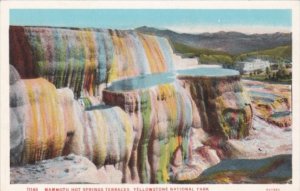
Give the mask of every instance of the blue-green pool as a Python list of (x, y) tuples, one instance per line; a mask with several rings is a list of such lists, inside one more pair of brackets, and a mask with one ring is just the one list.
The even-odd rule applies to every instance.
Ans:
[(239, 71), (230, 69), (218, 68), (204, 68), (198, 67), (200, 68), (194, 68), (181, 70), (177, 70), (178, 75), (181, 76), (196, 76), (194, 77), (200, 76), (215, 77), (232, 76), (240, 75)]
[(156, 74), (151, 74), (143, 75), (118, 81), (112, 82), (110, 86), (107, 89), (111, 91), (129, 91), (139, 89), (149, 88), (150, 87), (163, 84), (170, 83), (174, 82), (176, 77), (175, 74), (176, 73), (160, 73)]
[(175, 82), (176, 76), (202, 76), (213, 77), (230, 76), (234, 76), (239, 75), (239, 72), (235, 70), (220, 68), (204, 68), (200, 67), (198, 68), (186, 69), (182, 70), (178, 70), (175, 72), (162, 73), (154, 74), (148, 74), (126, 79), (113, 82), (111, 84), (107, 89), (111, 91), (130, 91), (132, 90), (148, 88), (153, 86), (158, 85)]
[(278, 111), (280, 112), (276, 112), (271, 115), (271, 117), (277, 118), (284, 117), (291, 115), (291, 111)]

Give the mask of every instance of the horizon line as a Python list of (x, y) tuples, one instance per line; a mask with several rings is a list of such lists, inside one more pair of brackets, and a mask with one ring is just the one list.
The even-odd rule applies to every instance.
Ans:
[(260, 31), (262, 32), (257, 31), (249, 32), (249, 30), (248, 29), (246, 33), (242, 30), (233, 30), (228, 28), (227, 30), (223, 27), (219, 27), (223, 29), (217, 29), (217, 27), (213, 27), (209, 30), (203, 30), (203, 26), (202, 30), (196, 31), (193, 29), (188, 32), (187, 30), (182, 30), (171, 27), (155, 27), (144, 25), (138, 27), (132, 28), (113, 28), (97, 27), (91, 26), (93, 27), (77, 26), (73, 26), (47, 25), (27, 25), (11, 24), (8, 26), (12, 27), (16, 26), (25, 27), (37, 27), (54, 28), (58, 28), (75, 30), (84, 29), (94, 29), (115, 30), (125, 31), (132, 30), (136, 30), (143, 27), (152, 28), (160, 30), (168, 30), (176, 33), (183, 34), (190, 34), (195, 35), (200, 34), (211, 33), (209, 34), (216, 33), (223, 33), (221, 32), (228, 33), (239, 33), (247, 35), (264, 34), (270, 34), (281, 33), (290, 34), (293, 32), (289, 29), (284, 30), (264, 31)]

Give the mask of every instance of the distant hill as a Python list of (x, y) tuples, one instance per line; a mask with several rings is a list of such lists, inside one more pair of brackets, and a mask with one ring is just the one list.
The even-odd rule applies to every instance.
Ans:
[(232, 55), (238, 55), (244, 53), (258, 51), (275, 48), (279, 46), (286, 46), (291, 45), (292, 40), (291, 33), (279, 33), (279, 32), (271, 34), (252, 34), (250, 35), (237, 32), (225, 32), (209, 33), (191, 34), (183, 33), (179, 33), (169, 30), (162, 30), (150, 27), (143, 26), (135, 29), (137, 31), (147, 34), (151, 34), (165, 37), (169, 39), (173, 44), (175, 43), (188, 46), (193, 48), (200, 49), (207, 49), (216, 51), (225, 52)]
[(200, 48), (196, 48), (186, 45), (177, 43), (173, 43), (173, 47), (175, 52), (179, 53), (184, 57), (198, 57), (201, 64), (221, 64), (225, 67), (230, 68), (236, 68), (239, 62), (244, 61), (250, 60), (254, 58), (258, 58), (263, 60), (267, 60), (274, 63), (279, 63), (283, 62), (286, 63), (290, 63), (292, 58), (292, 49), (290, 45), (284, 46), (279, 46), (271, 49), (267, 49), (263, 50), (244, 53), (237, 55), (232, 55), (228, 53), (220, 51), (213, 50)]

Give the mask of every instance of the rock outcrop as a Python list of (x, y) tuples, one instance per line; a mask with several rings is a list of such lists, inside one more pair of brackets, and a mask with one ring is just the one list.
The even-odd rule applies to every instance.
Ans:
[(25, 87), (25, 93), (29, 100), (29, 102), (26, 113), (26, 118), (24, 123), (25, 139), (24, 145), (25, 145), (23, 154), (22, 163), (33, 163), (40, 160), (53, 158), (61, 155), (66, 140), (68, 128), (73, 128), (65, 125), (64, 110), (63, 105), (59, 104), (59, 99), (54, 85), (50, 83), (46, 80), (42, 78), (37, 79), (23, 80)]
[(190, 94), (196, 106), (201, 119), (202, 126), (204, 130), (211, 134), (222, 136), (227, 139), (231, 138), (238, 139), (243, 138), (247, 136), (252, 125), (252, 116), (253, 114), (250, 100), (246, 92), (244, 91), (238, 75), (232, 76), (211, 77), (183, 75), (178, 77), (181, 82), (183, 87), (185, 87)]
[[(139, 172), (140, 181), (144, 183), (155, 182), (165, 182), (169, 181), (169, 174), (168, 169), (173, 160), (179, 157), (181, 158), (180, 164), (184, 160), (188, 160), (188, 146), (190, 129), (195, 123), (193, 119), (191, 98), (187, 94), (183, 88), (174, 83), (163, 84), (144, 89), (134, 89), (130, 91), (115, 90), (115, 91), (107, 89), (103, 93), (103, 99), (106, 105), (116, 105), (120, 107), (129, 114), (134, 124), (134, 129), (136, 132), (135, 142), (132, 159), (132, 163), (137, 165), (136, 173)], [(176, 153), (180, 153), (181, 156), (176, 157)]]
[(84, 111), (80, 117), (83, 120), (75, 131), (74, 135), (71, 137), (69, 142), (66, 146), (70, 146), (70, 152), (76, 154), (85, 156), (95, 164), (99, 168), (105, 165), (111, 164), (116, 165), (118, 169), (122, 171), (124, 180), (122, 181), (127, 183), (127, 178), (130, 178), (129, 165), (129, 161), (132, 151), (134, 137), (134, 133), (132, 123), (128, 115), (118, 107), (104, 106), (101, 105), (93, 109)]

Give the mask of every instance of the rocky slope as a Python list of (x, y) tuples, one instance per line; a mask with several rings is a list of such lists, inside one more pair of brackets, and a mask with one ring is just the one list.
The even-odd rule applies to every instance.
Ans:
[(274, 48), (280, 46), (287, 45), (291, 45), (291, 33), (284, 33), (262, 34), (253, 34), (249, 35), (237, 32), (223, 32), (211, 33), (191, 34), (179, 33), (169, 30), (162, 30), (154, 28), (144, 26), (136, 29), (138, 31), (145, 34), (150, 34), (164, 37), (169, 39), (173, 43), (177, 43), (187, 45), (191, 47), (207, 49), (226, 52), (230, 54), (235, 55), (248, 52), (261, 50)]

